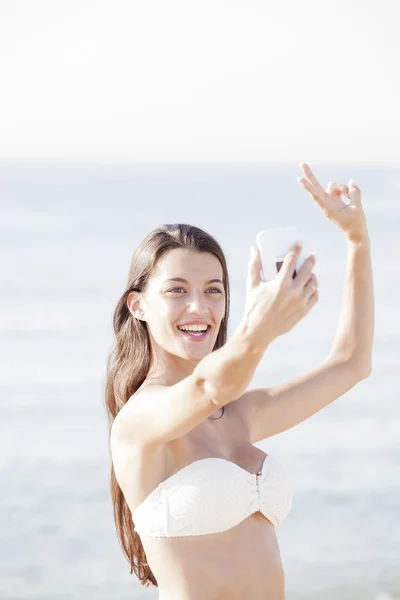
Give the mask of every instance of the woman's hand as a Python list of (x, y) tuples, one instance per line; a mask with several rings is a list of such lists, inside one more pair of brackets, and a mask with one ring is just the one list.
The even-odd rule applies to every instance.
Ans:
[[(328, 218), (340, 228), (351, 241), (360, 241), (368, 235), (366, 218), (361, 201), (361, 193), (358, 187), (350, 181), (349, 186), (331, 181), (325, 191), (307, 164), (301, 162), (300, 166), (304, 173), (305, 177), (298, 178), (298, 182), (302, 185), (310, 195), (319, 205)], [(347, 205), (342, 198), (343, 193), (351, 202)]]
[(289, 331), (307, 314), (319, 300), (317, 277), (313, 272), (316, 257), (313, 253), (307, 258), (293, 280), (293, 275), (302, 249), (294, 245), (286, 256), (280, 269), (275, 278), (268, 282), (261, 281), (262, 260), (258, 249), (252, 246), (252, 254), (249, 262), (248, 273), (246, 281), (246, 299), (245, 320), (248, 332), (261, 342), (265, 339), (272, 340)]

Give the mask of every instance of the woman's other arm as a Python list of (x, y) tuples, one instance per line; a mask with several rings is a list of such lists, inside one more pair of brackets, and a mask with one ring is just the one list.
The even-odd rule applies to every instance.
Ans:
[(348, 254), (344, 289), (338, 327), (332, 346), (330, 357), (349, 360), (368, 374), (372, 368), (372, 352), (374, 333), (375, 315), (373, 281), (369, 235), (366, 231), (362, 237), (348, 238)]

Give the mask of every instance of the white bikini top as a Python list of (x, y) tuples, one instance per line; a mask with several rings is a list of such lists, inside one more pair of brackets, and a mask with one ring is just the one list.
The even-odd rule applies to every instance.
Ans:
[(293, 498), (293, 489), (284, 468), (271, 454), (267, 454), (259, 473), (251, 473), (227, 459), (211, 457), (194, 461), (159, 484), (132, 513), (132, 517), (136, 531), (140, 536), (161, 537), (171, 537), (210, 534), (225, 531), (237, 525), (253, 513), (259, 511), (276, 527), (287, 515), (291, 507)]

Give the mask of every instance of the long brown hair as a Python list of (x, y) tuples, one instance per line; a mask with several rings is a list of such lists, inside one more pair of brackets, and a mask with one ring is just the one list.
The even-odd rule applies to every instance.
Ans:
[[(105, 402), (110, 431), (114, 419), (123, 406), (146, 379), (150, 364), (150, 343), (146, 322), (133, 317), (126, 304), (129, 293), (133, 291), (144, 292), (148, 282), (159, 259), (167, 252), (176, 248), (185, 248), (200, 252), (213, 253), (219, 260), (223, 270), (223, 279), (226, 301), (225, 313), (218, 334), (213, 351), (223, 346), (227, 338), (228, 321), (230, 304), (230, 291), (226, 260), (220, 245), (211, 235), (199, 228), (185, 224), (165, 224), (151, 231), (136, 249), (131, 261), (126, 289), (117, 304), (113, 316), (113, 325), (115, 336), (114, 344), (108, 359), (105, 392)], [(130, 573), (134, 571), (143, 586), (158, 585), (148, 563), (139, 534), (135, 531), (131, 513), (116, 479), (113, 465), (111, 460), (111, 479), (110, 483), (116, 529), (121, 547), (131, 566)]]

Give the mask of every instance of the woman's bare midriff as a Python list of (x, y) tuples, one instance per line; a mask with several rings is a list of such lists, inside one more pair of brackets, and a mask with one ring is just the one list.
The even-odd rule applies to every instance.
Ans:
[[(157, 581), (159, 590), (159, 600), (242, 600), (247, 597), (253, 600), (285, 600), (284, 576), (275, 528), (267, 518), (258, 511), (229, 530), (212, 534), (169, 538), (163, 537), (141, 537), (149, 565)], [(124, 496), (132, 511), (163, 481), (187, 465), (196, 460), (212, 456), (224, 458), (233, 462), (250, 472), (257, 472), (264, 460), (266, 454), (251, 444), (248, 434), (241, 420), (236, 413), (234, 402), (225, 407), (225, 412), (221, 419), (213, 421), (209, 419), (183, 437), (169, 444), (160, 451), (140, 457), (133, 451), (131, 460), (125, 460), (123, 469), (127, 474), (126, 480), (120, 470), (119, 480), (129, 481), (129, 485), (123, 487)]]
[(214, 534), (175, 538), (143, 538), (142, 542), (146, 552), (148, 560), (159, 586), (159, 600), (242, 600), (246, 598), (253, 600), (284, 600), (284, 578), (279, 549), (273, 525), (259, 513), (255, 513), (230, 530)]

